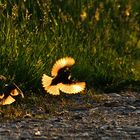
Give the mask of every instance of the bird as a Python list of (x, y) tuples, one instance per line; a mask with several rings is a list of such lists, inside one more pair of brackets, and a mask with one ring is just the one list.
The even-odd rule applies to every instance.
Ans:
[(1, 91), (0, 89), (0, 105), (7, 105), (11, 104), (16, 101), (15, 96), (21, 95), (22, 98), (24, 98), (24, 95), (20, 88), (14, 83), (8, 83), (10, 84), (5, 84), (3, 88), (2, 89)]
[(70, 69), (75, 63), (75, 60), (71, 57), (63, 57), (56, 61), (52, 68), (51, 72), (51, 76), (49, 76), (45, 74), (43, 74), (42, 79), (42, 85), (46, 92), (47, 92), (52, 95), (60, 95), (60, 91), (65, 93), (68, 94), (76, 94), (84, 90), (86, 86), (86, 84), (85, 82), (81, 82), (74, 80), (74, 79), (71, 74)]

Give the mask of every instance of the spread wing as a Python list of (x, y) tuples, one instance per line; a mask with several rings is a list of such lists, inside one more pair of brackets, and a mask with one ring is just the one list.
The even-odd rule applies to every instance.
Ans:
[(9, 95), (6, 99), (3, 99), (0, 103), (2, 105), (7, 105), (12, 103), (16, 101), (13, 97)]
[(57, 61), (56, 62), (53, 66), (51, 73), (51, 75), (55, 77), (56, 75), (57, 77), (58, 72), (61, 68), (68, 67), (72, 67), (70, 66), (74, 65), (75, 61), (73, 58), (69, 57), (65, 57), (63, 58), (62, 58)]
[(86, 86), (86, 83), (84, 82), (75, 82), (77, 83), (67, 84), (63, 84), (61, 83), (59, 87), (62, 92), (69, 94), (75, 94), (80, 92), (84, 90)]
[(45, 90), (49, 93), (53, 95), (59, 95), (60, 94), (59, 89), (57, 85), (51, 85), (53, 78), (48, 76), (45, 74), (43, 74), (42, 79), (42, 84)]
[(8, 105), (16, 101), (12, 96), (18, 96), (19, 94), (23, 97), (21, 98), (24, 98), (24, 96), (22, 92), (17, 86), (17, 85), (13, 83), (14, 84), (4, 87), (7, 88), (3, 94), (1, 95), (0, 96), (1, 102), (0, 100), (0, 105)]

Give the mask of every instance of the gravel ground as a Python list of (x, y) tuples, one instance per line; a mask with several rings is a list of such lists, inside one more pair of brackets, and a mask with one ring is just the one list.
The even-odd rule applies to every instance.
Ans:
[[(140, 93), (132, 92), (123, 92), (119, 94), (115, 93), (103, 94), (93, 97), (93, 99), (90, 98), (86, 100), (80, 95), (75, 96), (72, 99), (73, 102), (75, 102), (76, 106), (71, 106), (57, 110), (54, 114), (50, 116), (45, 119), (38, 119), (28, 114), (20, 119), (4, 122), (0, 124), (0, 140), (32, 140), (30, 139), (37, 140), (64, 140), (62, 139), (71, 140), (85, 140), (83, 139), (93, 140), (140, 140)], [(45, 114), (45, 112), (39, 108), (33, 113), (40, 114)], [(96, 102), (95, 103), (94, 98), (96, 98)], [(97, 100), (98, 96), (98, 102)], [(87, 104), (88, 101), (88, 106)]]

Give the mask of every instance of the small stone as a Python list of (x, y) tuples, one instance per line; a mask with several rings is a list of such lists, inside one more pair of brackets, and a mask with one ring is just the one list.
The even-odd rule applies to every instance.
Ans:
[(110, 93), (109, 95), (113, 97), (121, 97), (121, 95), (116, 93)]
[(35, 134), (36, 136), (40, 136), (41, 134), (41, 132), (40, 131), (36, 131)]
[(89, 136), (89, 133), (85, 132), (81, 134), (83, 135), (81, 136)]
[(104, 125), (100, 127), (100, 129), (105, 130), (105, 129), (109, 129), (109, 125)]
[(93, 108), (89, 110), (90, 114), (94, 113), (100, 108), (97, 107), (95, 108)]
[(122, 131), (124, 129), (121, 127), (117, 127), (117, 131)]
[(129, 105), (128, 108), (128, 109), (135, 110), (136, 110), (136, 107), (134, 106)]

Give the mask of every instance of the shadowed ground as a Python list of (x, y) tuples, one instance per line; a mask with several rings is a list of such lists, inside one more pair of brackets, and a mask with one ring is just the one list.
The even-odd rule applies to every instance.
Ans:
[[(111, 140), (113, 139), (118, 140), (131, 139), (138, 140), (140, 137), (140, 94), (135, 92), (123, 92), (119, 94), (116, 93), (106, 94), (93, 95), (92, 99), (88, 94), (83, 96), (77, 95), (67, 99), (68, 106), (64, 107), (63, 106), (58, 109), (50, 115), (44, 109), (39, 107), (34, 109), (34, 107), (30, 109), (31, 114), (26, 114), (22, 119), (8, 120), (0, 124), (0, 139), (7, 140), (12, 140), (17, 139), (26, 140), (35, 139), (33, 140), (58, 139), (92, 139)], [(47, 115), (43, 118), (36, 117), (40, 115)]]

